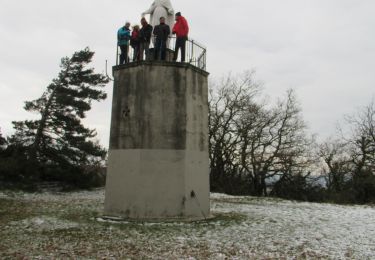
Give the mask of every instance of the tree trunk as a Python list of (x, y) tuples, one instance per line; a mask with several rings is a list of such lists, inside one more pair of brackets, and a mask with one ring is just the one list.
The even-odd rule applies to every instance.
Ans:
[(41, 120), (40, 120), (34, 142), (32, 146), (30, 156), (31, 161), (36, 162), (37, 160), (37, 154), (39, 151), (40, 146), (40, 142), (41, 142), (44, 130), (46, 126), (46, 122), (49, 115), (49, 110), (53, 100), (55, 93), (56, 87), (55, 87), (50, 96), (48, 100), (44, 110), (42, 114)]

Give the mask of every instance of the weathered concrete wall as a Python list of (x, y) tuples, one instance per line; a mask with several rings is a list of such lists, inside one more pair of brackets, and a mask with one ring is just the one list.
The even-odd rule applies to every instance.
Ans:
[(116, 67), (114, 71), (114, 87), (108, 173), (107, 179), (105, 205), (105, 215), (141, 219), (186, 218), (203, 218), (209, 216), (209, 180), (208, 147), (208, 98), (207, 73), (187, 64), (175, 63), (142, 62), (137, 64)]

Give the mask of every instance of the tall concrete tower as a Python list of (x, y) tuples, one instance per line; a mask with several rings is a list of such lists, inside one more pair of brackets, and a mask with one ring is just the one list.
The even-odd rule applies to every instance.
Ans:
[(205, 70), (205, 50), (198, 53), (193, 50), (198, 46), (190, 40), (187, 47), (192, 49), (187, 54), (189, 62), (185, 63), (164, 61), (139, 61), (113, 67), (114, 84), (108, 169), (105, 200), (105, 216), (139, 220), (196, 219), (205, 219), (210, 215), (209, 195), (208, 118), (208, 74)]

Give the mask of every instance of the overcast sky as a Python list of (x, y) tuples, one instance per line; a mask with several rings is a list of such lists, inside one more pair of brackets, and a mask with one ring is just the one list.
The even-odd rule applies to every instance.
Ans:
[[(181, 11), (190, 23), (191, 31), (190, 36), (208, 47), (208, 70), (212, 79), (218, 78), (229, 72), (235, 73), (256, 68), (258, 80), (264, 82), (265, 93), (273, 98), (283, 95), (288, 88), (295, 88), (303, 109), (304, 117), (313, 133), (326, 137), (334, 133), (336, 124), (346, 114), (353, 113), (356, 109), (369, 103), (375, 94), (375, 0), (370, 0), (210, 0), (172, 0), (175, 11)], [(2, 132), (8, 135), (12, 133), (11, 121), (30, 118), (30, 113), (23, 111), (23, 101), (38, 98), (47, 85), (58, 74), (60, 58), (88, 46), (96, 53), (94, 65), (98, 72), (104, 72), (106, 58), (112, 66), (115, 60), (116, 31), (126, 21), (139, 22), (140, 14), (150, 6), (153, 0), (108, 0), (104, 1), (92, 0), (0, 0), (0, 125)], [(108, 146), (111, 106), (111, 97), (112, 87), (110, 83), (105, 90), (110, 94), (106, 101), (95, 105), (93, 110), (89, 112), (86, 122), (97, 129), (101, 143)]]

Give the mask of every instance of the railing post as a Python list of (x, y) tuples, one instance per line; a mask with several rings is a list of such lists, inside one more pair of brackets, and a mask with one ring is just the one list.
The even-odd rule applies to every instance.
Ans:
[(206, 70), (207, 66), (207, 50), (205, 50), (204, 64), (204, 70)]
[(204, 62), (204, 70), (206, 70), (206, 69), (207, 63), (206, 65), (207, 57), (207, 49), (205, 49)]
[(117, 43), (116, 46), (116, 66), (119, 65), (119, 53), (118, 48), (119, 50)]
[(193, 61), (194, 57), (194, 40), (192, 40), (192, 45), (191, 49), (192, 47), (191, 52), (191, 61)]

